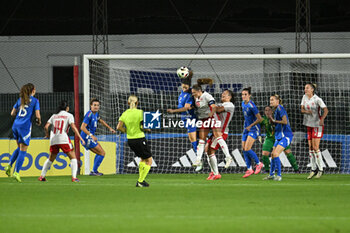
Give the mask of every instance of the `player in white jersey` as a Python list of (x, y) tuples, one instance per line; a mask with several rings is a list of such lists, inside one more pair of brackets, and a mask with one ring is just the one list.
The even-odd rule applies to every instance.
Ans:
[[(45, 177), (47, 172), (50, 168), (56, 157), (60, 149), (67, 154), (71, 161), (72, 177), (72, 182), (79, 182), (79, 179), (76, 178), (78, 166), (76, 156), (68, 134), (70, 126), (74, 132), (80, 139), (84, 143), (83, 139), (80, 135), (78, 130), (75, 125), (73, 115), (68, 112), (69, 110), (68, 101), (62, 100), (55, 114), (52, 115), (44, 127), (46, 135), (45, 137), (48, 138), (50, 137), (50, 156), (45, 162), (43, 166), (41, 176), (37, 179), (40, 181), (46, 181)], [(52, 125), (50, 133), (49, 137), (49, 126)]]
[[(229, 131), (229, 127), (228, 127), (233, 115), (235, 107), (233, 103), (234, 103), (233, 92), (229, 90), (224, 90), (221, 96), (222, 103), (217, 105), (216, 109), (216, 113), (219, 113), (218, 117), (222, 123), (221, 129), (222, 137), (225, 141), (227, 139)], [(218, 143), (217, 138), (214, 138), (213, 135), (207, 140), (207, 143), (205, 147), (205, 151), (207, 155), (208, 163), (210, 165), (211, 171), (208, 176), (207, 180), (216, 180), (221, 178), (218, 169), (217, 159), (215, 155), (216, 150), (218, 150), (220, 146)], [(229, 157), (230, 161), (226, 161), (227, 167), (229, 166), (232, 161), (232, 157)]]
[[(316, 175), (316, 178), (320, 178), (323, 173), (323, 168), (321, 162), (322, 159), (321, 154), (319, 147), (322, 136), (323, 138), (324, 126), (324, 121), (328, 113), (328, 109), (323, 100), (314, 93), (316, 88), (315, 84), (309, 83), (305, 85), (305, 94), (302, 99), (301, 104), (301, 113), (304, 114), (303, 125), (307, 126), (307, 130), (309, 149), (309, 154), (311, 165), (312, 170), (310, 174), (306, 179), (311, 179)], [(323, 110), (323, 114), (321, 116), (321, 109)], [(318, 169), (317, 176), (316, 171), (317, 167)]]
[(194, 85), (192, 88), (192, 94), (195, 99), (195, 105), (197, 108), (197, 117), (199, 122), (197, 122), (199, 127), (199, 140), (197, 150), (197, 157), (196, 162), (192, 165), (196, 167), (196, 171), (200, 171), (203, 168), (202, 157), (205, 147), (205, 140), (211, 128), (212, 129), (214, 137), (217, 142), (221, 147), (226, 157), (225, 159), (227, 162), (225, 166), (227, 168), (232, 161), (232, 157), (230, 156), (228, 148), (226, 143), (222, 136), (221, 127), (221, 121), (216, 113), (216, 109), (215, 100), (210, 94), (202, 90), (201, 85)]

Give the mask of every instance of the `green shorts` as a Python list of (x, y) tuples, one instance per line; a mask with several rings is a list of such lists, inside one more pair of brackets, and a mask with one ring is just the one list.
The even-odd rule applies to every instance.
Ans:
[[(272, 152), (273, 148), (273, 147), (275, 140), (271, 138), (265, 138), (265, 140), (263, 144), (262, 151), (265, 151)], [(290, 145), (289, 145), (284, 149), (286, 150), (290, 149)]]

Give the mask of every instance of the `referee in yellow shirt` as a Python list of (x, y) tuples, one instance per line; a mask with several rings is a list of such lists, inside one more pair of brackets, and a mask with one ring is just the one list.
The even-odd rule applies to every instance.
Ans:
[(120, 118), (117, 126), (117, 130), (127, 134), (128, 144), (129, 146), (136, 155), (141, 158), (139, 165), (139, 178), (136, 184), (136, 187), (149, 187), (149, 184), (145, 180), (146, 177), (151, 167), (152, 161), (152, 154), (149, 147), (145, 137), (144, 131), (150, 132), (150, 129), (143, 129), (143, 111), (136, 108), (138, 104), (138, 99), (135, 95), (131, 95), (128, 99), (128, 105), (131, 107), (123, 113)]

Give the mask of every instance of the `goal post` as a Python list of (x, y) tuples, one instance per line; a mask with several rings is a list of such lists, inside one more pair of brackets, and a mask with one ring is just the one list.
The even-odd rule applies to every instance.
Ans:
[[(230, 130), (228, 141), (228, 146), (234, 160), (229, 169), (225, 170), (220, 166), (221, 172), (241, 172), (246, 169), (241, 150), (241, 135), (243, 127), (243, 121), (240, 92), (244, 87), (252, 86), (252, 99), (258, 107), (260, 114), (264, 116), (264, 107), (269, 104), (269, 97), (273, 94), (279, 94), (282, 98), (290, 120), (294, 136), (291, 148), (293, 153), (297, 159), (301, 172), (309, 172), (308, 147), (306, 137), (306, 127), (302, 125), (302, 115), (300, 111), (300, 104), (305, 84), (309, 81), (318, 85), (316, 94), (323, 99), (329, 110), (329, 114), (325, 121), (325, 131), (320, 147), (326, 172), (335, 173), (350, 173), (350, 54), (210, 54), (206, 55), (172, 54), (126, 54), (122, 55), (83, 55), (84, 97), (84, 115), (90, 108), (89, 103), (91, 98), (95, 97), (101, 100), (101, 117), (110, 125), (115, 128), (121, 113), (127, 109), (127, 97), (131, 94), (136, 94), (140, 99), (139, 108), (147, 112), (155, 112), (159, 110), (162, 115), (161, 128), (152, 130), (147, 136), (154, 156), (154, 161), (152, 171), (158, 173), (175, 173), (194, 172), (191, 166), (194, 161), (194, 154), (185, 129), (172, 125), (171, 121), (180, 121), (179, 116), (166, 113), (168, 108), (177, 108), (177, 99), (180, 92), (181, 81), (176, 75), (176, 68), (190, 64), (194, 72), (192, 84), (198, 79), (209, 77), (214, 80), (214, 86), (203, 86), (220, 103), (220, 93), (225, 89), (231, 89), (235, 94), (235, 110), (233, 119), (229, 126)], [(97, 133), (104, 140), (113, 140), (116, 144), (116, 173), (135, 173), (139, 161), (130, 150), (127, 145), (125, 135), (112, 135), (100, 126)], [(284, 172), (294, 172), (286, 155), (282, 153), (281, 158)], [(90, 161), (89, 152), (85, 150), (84, 159), (84, 174), (90, 174)], [(261, 159), (262, 144), (256, 141), (253, 148)], [(223, 152), (217, 151), (219, 164), (223, 164)], [(208, 171), (207, 167), (204, 172)]]

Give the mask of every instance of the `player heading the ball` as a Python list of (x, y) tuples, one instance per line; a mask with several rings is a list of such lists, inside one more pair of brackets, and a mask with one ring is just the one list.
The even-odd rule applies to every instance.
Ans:
[[(194, 99), (193, 98), (191, 88), (191, 80), (193, 73), (189, 68), (185, 67), (181, 67), (177, 70), (177, 74), (181, 81), (181, 92), (178, 98), (178, 109), (167, 109), (167, 113), (181, 113), (181, 118), (184, 122), (191, 121), (196, 118), (195, 113)], [(195, 125), (185, 124), (187, 131), (188, 136), (193, 148), (194, 152), (197, 153), (197, 129)]]

